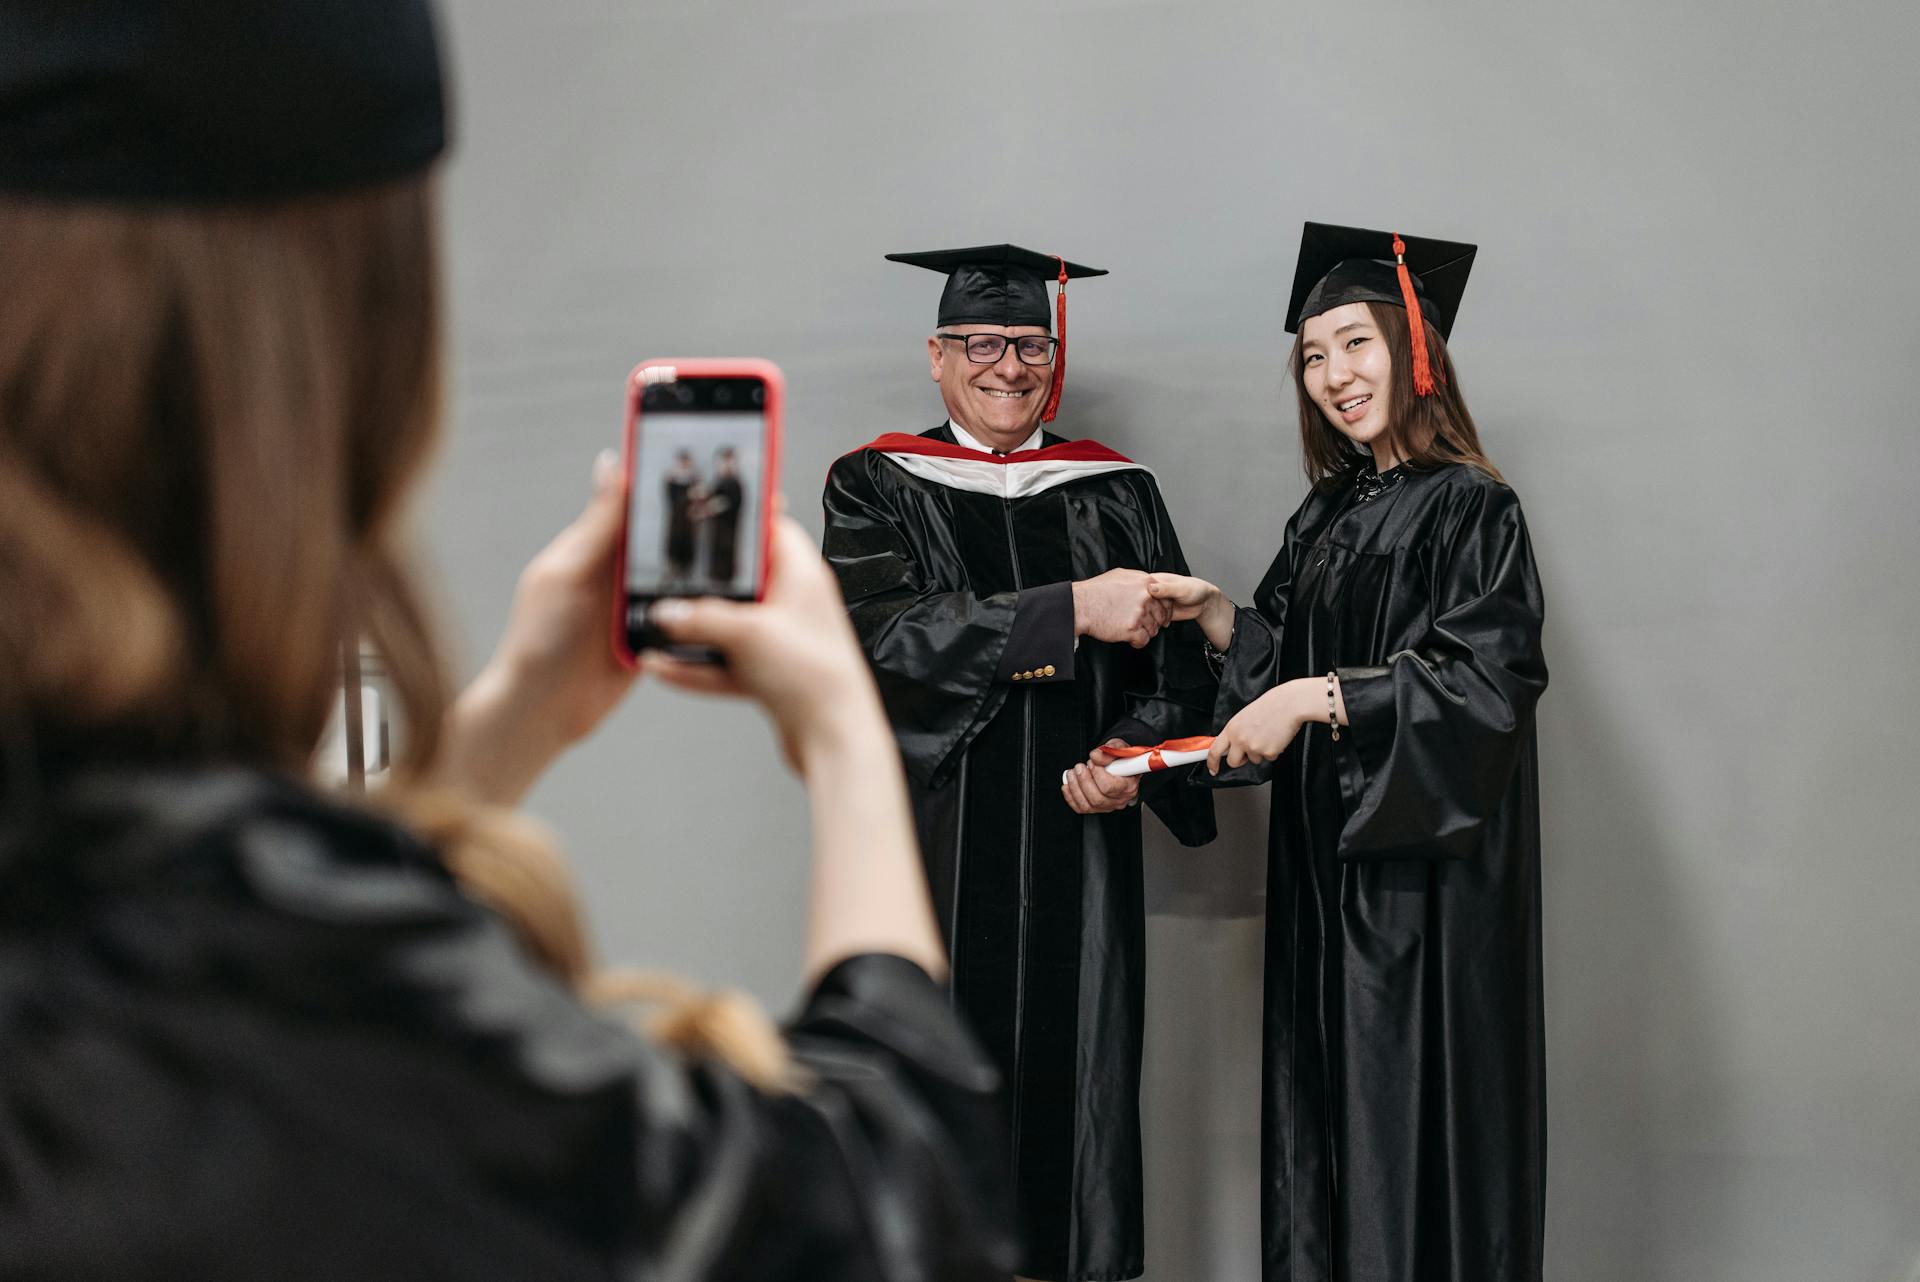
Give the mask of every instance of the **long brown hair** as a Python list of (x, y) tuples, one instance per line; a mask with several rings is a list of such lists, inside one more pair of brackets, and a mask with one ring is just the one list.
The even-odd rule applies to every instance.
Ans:
[(563, 861), (549, 839), (524, 821), (430, 785), (450, 684), (400, 536), (402, 506), (437, 437), (441, 398), (440, 305), (434, 181), (423, 177), (357, 192), (259, 207), (166, 210), (0, 199), (0, 680), (0, 788), (17, 793), (60, 762), (129, 759), (179, 764), (237, 762), (304, 774), (337, 694), (342, 639), (365, 637), (382, 656), (405, 732), (394, 788), (381, 802), (431, 838), (468, 891), (500, 912), (540, 963), (596, 998), (669, 1002), (656, 1031), (685, 1048), (720, 1054), (770, 1088), (791, 1080), (790, 1064), (764, 1016), (733, 994), (707, 998), (670, 979), (605, 974), (596, 968)]
[[(1426, 471), (1449, 463), (1466, 463), (1499, 480), (1501, 475), (1482, 450), (1476, 427), (1464, 401), (1446, 343), (1433, 324), (1423, 325), (1429, 362), (1435, 374), (1435, 388), (1429, 396), (1416, 396), (1411, 383), (1412, 349), (1407, 314), (1402, 306), (1369, 301), (1365, 305), (1386, 346), (1391, 360), (1388, 436), (1410, 468)], [(1297, 336), (1290, 358), (1298, 402), (1303, 465), (1310, 482), (1323, 491), (1335, 488), (1370, 458), (1329, 421), (1321, 407), (1313, 401), (1305, 385), (1302, 340)]]

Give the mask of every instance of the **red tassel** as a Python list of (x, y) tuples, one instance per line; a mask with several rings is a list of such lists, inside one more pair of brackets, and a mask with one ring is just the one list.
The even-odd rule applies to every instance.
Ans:
[(1057, 278), (1058, 286), (1056, 302), (1056, 325), (1058, 341), (1055, 354), (1055, 361), (1048, 400), (1041, 417), (1041, 422), (1052, 422), (1056, 417), (1062, 394), (1064, 378), (1066, 338), (1066, 291), (1068, 275), (1063, 257), (1055, 256), (1060, 265)]
[(1414, 392), (1419, 396), (1429, 396), (1434, 390), (1434, 380), (1427, 349), (1424, 320), (1409, 272), (1404, 261), (1405, 245), (1399, 234), (1395, 233), (1392, 247), (1397, 261), (1397, 275), (1408, 318)]

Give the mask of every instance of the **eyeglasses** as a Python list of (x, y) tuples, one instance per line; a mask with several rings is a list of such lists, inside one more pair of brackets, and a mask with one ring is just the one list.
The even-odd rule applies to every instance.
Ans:
[(990, 365), (1000, 361), (1011, 341), (1020, 362), (1029, 365), (1046, 365), (1052, 362), (1058, 340), (1050, 336), (1041, 335), (1010, 338), (1004, 335), (992, 334), (965, 335), (950, 333), (935, 333), (935, 338), (963, 342), (969, 362)]

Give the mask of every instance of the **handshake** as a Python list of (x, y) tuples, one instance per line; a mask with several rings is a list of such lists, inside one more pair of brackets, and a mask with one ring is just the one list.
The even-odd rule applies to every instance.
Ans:
[(1169, 623), (1197, 618), (1223, 600), (1212, 583), (1189, 576), (1120, 568), (1072, 584), (1075, 635), (1143, 648)]

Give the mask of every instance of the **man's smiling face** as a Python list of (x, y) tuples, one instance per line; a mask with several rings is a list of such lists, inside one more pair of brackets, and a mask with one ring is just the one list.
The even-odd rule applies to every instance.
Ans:
[[(932, 378), (940, 385), (943, 400), (952, 419), (982, 443), (1006, 451), (1023, 443), (1033, 432), (1044, 409), (1053, 364), (1024, 365), (1010, 341), (999, 360), (989, 365), (970, 362), (963, 342), (951, 339), (928, 339)], [(1048, 335), (1045, 326), (1000, 326), (979, 324), (943, 326), (942, 334), (997, 334), (1013, 338)]]

